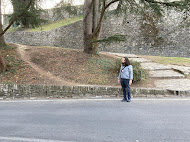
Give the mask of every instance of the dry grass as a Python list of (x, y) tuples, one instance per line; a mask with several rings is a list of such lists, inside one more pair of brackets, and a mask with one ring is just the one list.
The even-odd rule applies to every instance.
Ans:
[(32, 62), (40, 66), (47, 71), (51, 72), (52, 74), (61, 78), (64, 79), (74, 82), (82, 84), (111, 85), (117, 85), (116, 82), (117, 72), (112, 71), (110, 67), (114, 64), (116, 58), (111, 57), (103, 55), (97, 56), (93, 56), (86, 54), (83, 52), (79, 50), (64, 49), (56, 48), (36, 48), (31, 51), (30, 50), (31, 60)]
[(17, 47), (13, 44), (9, 44), (9, 47), (13, 47), (11, 48), (6, 50), (2, 50), (3, 57), (6, 59), (7, 67), (7, 72), (0, 74), (0, 84), (52, 84), (52, 81), (42, 76), (32, 68), (25, 62), (23, 61), (17, 51)]
[[(121, 86), (117, 82), (118, 71), (116, 67), (116, 61), (118, 61), (118, 57), (107, 55), (106, 53), (95, 56), (93, 56), (86, 54), (81, 50), (67, 49), (51, 47), (27, 47), (30, 48), (26, 50), (26, 55), (30, 56), (30, 61), (44, 69), (46, 71), (63, 80), (64, 80), (79, 84), (105, 85), (116, 86)], [(4, 50), (3, 53), (4, 57), (6, 57), (7, 62), (10, 66), (7, 72), (0, 75), (0, 83), (23, 84), (40, 84), (55, 85), (53, 80), (48, 79), (47, 77), (42, 75), (37, 71), (30, 66), (26, 62), (22, 61), (20, 56), (17, 52), (16, 48), (8, 50)], [(146, 81), (141, 81), (132, 85), (132, 87), (154, 87), (150, 79)]]
[(173, 57), (169, 57), (155, 56), (142, 56), (142, 57), (153, 61), (157, 63), (168, 65), (170, 64), (173, 65), (185, 66), (190, 67), (190, 58)]

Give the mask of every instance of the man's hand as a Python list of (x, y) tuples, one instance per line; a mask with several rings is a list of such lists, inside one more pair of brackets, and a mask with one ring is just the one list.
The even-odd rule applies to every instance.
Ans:
[(132, 84), (132, 80), (130, 80), (129, 83), (130, 86)]
[(118, 84), (120, 84), (120, 80), (118, 78)]

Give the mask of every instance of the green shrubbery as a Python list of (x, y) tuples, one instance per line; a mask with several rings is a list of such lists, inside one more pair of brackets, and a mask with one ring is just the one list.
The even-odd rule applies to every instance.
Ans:
[[(139, 62), (131, 61), (130, 62), (133, 67), (133, 82), (138, 82), (139, 81), (148, 79), (148, 72), (146, 70), (142, 69), (142, 68)], [(118, 72), (119, 75), (121, 64), (121, 59), (117, 59), (114, 66), (115, 71)]]

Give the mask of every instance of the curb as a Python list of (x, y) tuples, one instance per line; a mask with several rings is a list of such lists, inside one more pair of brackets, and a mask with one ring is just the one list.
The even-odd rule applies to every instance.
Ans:
[[(82, 98), (113, 98), (122, 97), (122, 91), (121, 87), (105, 86), (88, 86), (84, 85), (74, 86), (57, 86), (37, 85), (27, 85), (7, 84), (0, 84), (0, 100), (4, 100), (11, 99), (9, 100), (20, 99), (42, 99), (63, 98), (75, 98), (73, 99)], [(160, 98), (165, 97), (182, 96), (180, 97), (186, 96), (190, 96), (190, 91), (172, 91), (160, 89), (148, 88), (133, 88), (131, 87), (132, 98), (133, 97), (147, 97), (151, 98), (153, 97)]]

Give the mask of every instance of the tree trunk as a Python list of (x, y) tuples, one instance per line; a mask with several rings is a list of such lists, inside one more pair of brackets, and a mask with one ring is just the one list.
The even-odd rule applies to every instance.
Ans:
[(89, 54), (93, 54), (93, 50), (92, 41), (91, 42), (92, 38), (92, 32), (93, 22), (92, 18), (93, 16), (92, 11), (93, 13), (93, 7), (91, 6), (92, 4), (92, 0), (85, 0), (84, 7), (84, 12), (83, 27), (84, 29), (83, 30), (84, 34), (83, 32), (84, 36), (83, 34), (84, 38), (83, 36), (84, 44), (84, 52)]
[[(0, 33), (4, 32), (3, 31), (2, 26), (2, 18), (1, 5), (1, 0), (0, 2)], [(0, 48), (1, 50), (4, 45), (5, 45), (4, 36), (0, 36)]]
[(0, 73), (7, 71), (6, 70), (6, 66), (4, 58), (3, 59), (2, 55), (0, 51)]
[[(93, 9), (93, 34), (98, 25), (98, 21), (99, 7), (99, 0), (94, 0)], [(98, 54), (98, 45), (100, 45), (96, 42), (97, 43), (93, 43), (92, 47), (93, 45), (93, 52), (94, 54)], [(93, 39), (94, 40), (98, 40), (99, 38), (99, 34), (97, 35), (97, 34), (92, 37)]]
[(98, 24), (98, 20), (99, 6), (99, 0), (94, 0), (93, 9), (93, 32), (95, 30)]
[(84, 35), (84, 52), (90, 54), (98, 54), (98, 43), (92, 43), (93, 40), (97, 40), (98, 38), (98, 36), (96, 35), (93, 36), (93, 32), (94, 32), (98, 24), (98, 22), (99, 0), (85, 0), (84, 7), (84, 17), (83, 21)]
[[(5, 61), (2, 56), (1, 51), (0, 54), (0, 73), (6, 71), (6, 66)], [(4, 36), (2, 36), (4, 35), (0, 36), (0, 51), (5, 45)], [(1, 10), (1, 0), (0, 1), (0, 33), (3, 31), (2, 26), (2, 20), (1, 17), (2, 19)]]

